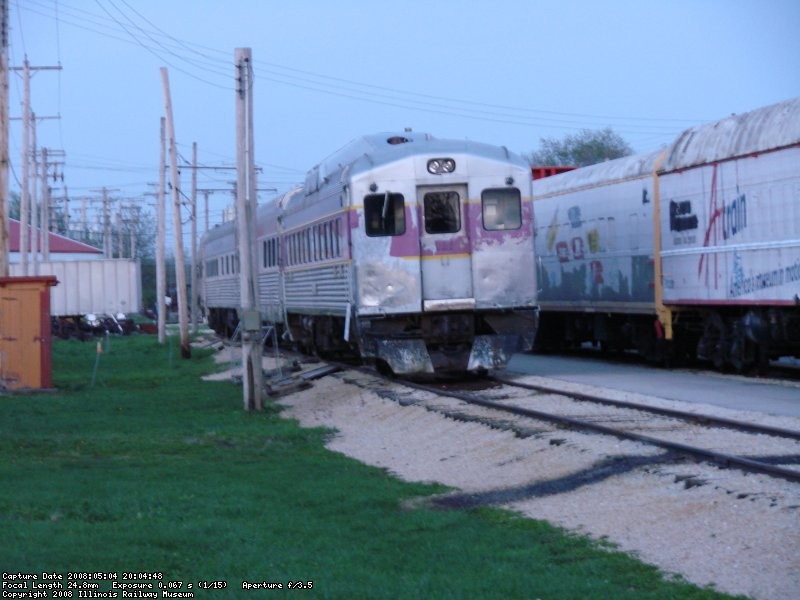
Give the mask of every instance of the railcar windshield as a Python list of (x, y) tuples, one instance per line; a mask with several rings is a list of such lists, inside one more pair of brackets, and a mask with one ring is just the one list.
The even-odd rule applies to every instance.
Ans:
[(367, 195), (364, 200), (364, 208), (366, 224), (366, 232), (368, 236), (396, 236), (405, 234), (405, 210), (403, 194), (388, 192)]
[(497, 188), (495, 189), (487, 189), (482, 192), (482, 209), (483, 225), (486, 230), (507, 230), (520, 229), (522, 220), (521, 213), (521, 200), (520, 191), (515, 188)]
[(459, 194), (454, 191), (438, 191), (426, 193), (423, 200), (424, 206), (425, 229), (427, 233), (431, 234), (452, 233), (458, 232), (461, 228), (460, 219), (460, 201)]

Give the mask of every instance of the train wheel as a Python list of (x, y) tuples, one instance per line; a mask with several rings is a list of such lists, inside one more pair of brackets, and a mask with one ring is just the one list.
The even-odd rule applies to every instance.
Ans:
[(725, 323), (719, 314), (712, 313), (706, 317), (704, 331), (698, 343), (697, 350), (697, 357), (702, 360), (707, 360), (711, 362), (717, 370), (723, 370), (726, 363), (730, 343), (727, 333)]
[(757, 375), (762, 377), (768, 374), (770, 353), (768, 344), (764, 343), (760, 343), (757, 348), (758, 359), (757, 364)]
[(730, 349), (728, 353), (729, 361), (737, 373), (745, 373), (755, 366), (757, 350), (756, 346), (746, 335), (744, 324), (740, 319), (735, 319), (731, 326)]

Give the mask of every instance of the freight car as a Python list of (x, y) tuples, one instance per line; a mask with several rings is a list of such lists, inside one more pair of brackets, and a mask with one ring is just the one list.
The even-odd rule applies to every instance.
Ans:
[(800, 98), (685, 130), (670, 146), (659, 152), (618, 159), (534, 181), (535, 241), (542, 317), (537, 348), (565, 347), (591, 342), (613, 350), (633, 349), (649, 359), (664, 360), (692, 356), (711, 361), (717, 367), (746, 371), (780, 355), (800, 356)]
[[(351, 353), (392, 373), (411, 376), (483, 371), (504, 366), (513, 352), (531, 349), (538, 322), (529, 167), (523, 159), (504, 148), (468, 141), (435, 139), (430, 135), (407, 132), (370, 135), (359, 138), (308, 171), (304, 184), (260, 206), (257, 212), (258, 290), (263, 320), (280, 329), (299, 347), (323, 355)], [(239, 294), (237, 249), (234, 223), (226, 223), (209, 232), (202, 242), (204, 303), (209, 325), (220, 333), (230, 334), (238, 324)]]
[[(56, 276), (58, 284), (50, 289), (50, 311), (53, 335), (65, 338), (75, 335), (82, 337), (96, 332), (129, 333), (137, 328), (132, 320), (125, 316), (141, 311), (141, 266), (138, 260), (126, 259), (95, 259), (91, 260), (66, 260), (40, 261), (37, 266), (40, 274)], [(21, 263), (11, 263), (10, 268), (11, 276), (22, 276), (24, 272)]]

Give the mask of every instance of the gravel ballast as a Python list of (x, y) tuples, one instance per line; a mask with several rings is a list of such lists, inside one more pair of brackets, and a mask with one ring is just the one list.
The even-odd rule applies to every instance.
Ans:
[[(560, 429), (544, 424), (525, 424), (530, 433), (522, 437), (506, 429), (491, 426), (479, 420), (466, 422), (445, 416), (451, 409), (462, 410), (458, 400), (435, 397), (363, 372), (348, 371), (316, 381), (311, 387), (280, 398), (284, 416), (297, 419), (304, 428), (322, 426), (336, 430), (327, 447), (371, 465), (382, 467), (404, 480), (441, 483), (454, 489), (454, 493), (432, 499), (441, 506), (461, 507), (487, 502), (607, 542), (669, 573), (677, 574), (698, 585), (762, 600), (794, 599), (800, 589), (800, 484), (700, 463), (667, 461), (660, 449), (642, 443)], [(608, 397), (800, 430), (800, 419), (732, 410), (530, 376), (522, 379), (530, 383), (561, 386), (579, 393), (605, 392)], [(229, 362), (233, 370), (216, 374), (208, 379), (228, 379), (238, 371), (236, 349), (229, 348), (217, 355), (219, 362)], [(771, 453), (776, 440), (762, 435), (764, 447), (747, 447), (747, 454)], [(275, 359), (264, 357), (264, 369), (274, 369)]]
[[(452, 498), (454, 507), (474, 501), (491, 503), (609, 542), (668, 573), (675, 573), (696, 584), (764, 600), (793, 598), (800, 589), (800, 486), (781, 480), (705, 464), (665, 462), (660, 449), (640, 443), (564, 430), (547, 430), (524, 437), (477, 422), (460, 422), (408, 399), (417, 393), (397, 384), (380, 382), (370, 374), (348, 372), (317, 381), (312, 387), (280, 399), (285, 416), (297, 419), (303, 427), (324, 426), (338, 430), (328, 447), (371, 465), (383, 467), (404, 480), (438, 482), (458, 490)], [(697, 410), (709, 410), (723, 416), (769, 422), (771, 417), (692, 405)], [(686, 409), (684, 404), (654, 398), (637, 399)], [(781, 419), (781, 427), (800, 429), (800, 419)]]

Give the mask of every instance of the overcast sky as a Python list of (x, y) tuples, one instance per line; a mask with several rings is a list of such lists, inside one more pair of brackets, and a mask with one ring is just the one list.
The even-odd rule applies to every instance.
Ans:
[[(105, 185), (121, 198), (141, 197), (158, 178), (159, 120), (165, 111), (159, 67), (168, 67), (180, 155), (190, 161), (192, 141), (198, 143), (199, 161), (203, 166), (235, 165), (234, 48), (251, 47), (255, 66), (255, 147), (261, 186), (284, 190), (302, 179), (306, 170), (358, 135), (407, 128), (445, 138), (470, 139), (503, 145), (520, 154), (536, 150), (542, 137), (560, 138), (584, 128), (612, 127), (640, 153), (655, 150), (688, 127), (800, 95), (800, 3), (796, 0), (547, 0), (283, 0), (10, 0), (10, 65), (21, 66), (27, 55), (31, 67), (62, 66), (62, 70), (38, 70), (31, 79), (31, 103), (36, 116), (61, 118), (38, 121), (37, 144), (65, 152), (64, 179), (72, 199), (93, 195)], [(22, 129), (19, 121), (11, 121), (12, 191), (19, 190)], [(198, 179), (200, 188), (229, 188), (234, 172), (203, 170)], [(22, 115), (22, 78), (17, 71), (10, 76), (11, 118)], [(220, 192), (212, 197), (212, 219), (232, 197)], [(183, 188), (189, 189), (189, 170), (185, 170)]]

